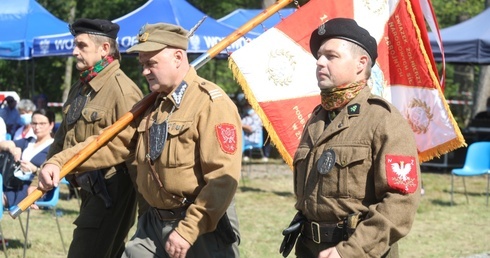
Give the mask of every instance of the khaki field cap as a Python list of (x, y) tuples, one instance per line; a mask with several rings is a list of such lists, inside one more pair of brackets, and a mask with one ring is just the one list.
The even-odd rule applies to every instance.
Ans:
[(128, 53), (135, 52), (148, 52), (160, 50), (165, 48), (169, 46), (185, 50), (187, 50), (188, 44), (188, 31), (179, 26), (171, 24), (163, 23), (157, 23), (155, 24), (145, 24), (140, 30), (138, 37), (139, 42), (127, 50)]

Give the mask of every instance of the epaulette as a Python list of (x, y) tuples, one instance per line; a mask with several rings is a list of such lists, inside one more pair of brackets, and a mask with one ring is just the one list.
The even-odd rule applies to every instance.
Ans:
[(199, 83), (199, 86), (206, 91), (209, 95), (211, 100), (213, 101), (219, 98), (223, 97), (223, 90), (215, 85), (204, 80)]
[(371, 95), (368, 99), (368, 103), (373, 104), (379, 105), (382, 106), (390, 112), (392, 111), (390, 103), (385, 99), (379, 96), (372, 94)]

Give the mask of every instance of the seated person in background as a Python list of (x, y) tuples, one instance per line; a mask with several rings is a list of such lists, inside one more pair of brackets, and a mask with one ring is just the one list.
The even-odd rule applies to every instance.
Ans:
[[(21, 170), (27, 174), (31, 171), (34, 176), (40, 170), (40, 166), (44, 163), (50, 146), (54, 140), (51, 134), (55, 121), (55, 115), (52, 111), (44, 109), (40, 109), (33, 112), (31, 125), (35, 134), (36, 138), (32, 137), (11, 141), (4, 141), (0, 142), (0, 151), (8, 151), (12, 153), (15, 160), (19, 160)], [(6, 189), (4, 186), (4, 194), (3, 198), (5, 207), (10, 207), (17, 204), (27, 196), (28, 190), (31, 183), (32, 177), (30, 179), (24, 181), (21, 189), (17, 190)]]
[[(242, 124), (242, 128), (244, 132), (243, 143), (246, 147), (246, 145), (262, 146), (263, 142), (262, 141), (262, 130), (263, 126), (259, 116), (253, 109), (248, 102), (245, 102), (243, 109), (243, 116), (241, 120)], [(243, 154), (243, 160), (249, 160), (251, 153), (247, 151)]]
[(15, 132), (15, 131), (20, 125), (20, 116), (18, 111), (16, 107), (17, 105), (17, 101), (11, 96), (7, 96), (2, 103), (2, 107), (0, 110), (0, 117), (3, 118), (3, 119), (6, 124), (7, 128), (7, 133), (9, 133), (12, 137)]
[(36, 110), (36, 107), (32, 101), (28, 99), (21, 99), (17, 105), (17, 109), (20, 115), (20, 122), (19, 126), (20, 126), (15, 132), (12, 138), (13, 140), (17, 140), (25, 138), (33, 137), (36, 138), (36, 135), (35, 135), (31, 126), (31, 121), (33, 112)]

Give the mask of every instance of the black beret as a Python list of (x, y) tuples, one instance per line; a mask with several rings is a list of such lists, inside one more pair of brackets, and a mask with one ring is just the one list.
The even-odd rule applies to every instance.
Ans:
[(370, 55), (373, 67), (378, 56), (377, 51), (377, 44), (375, 38), (370, 35), (368, 31), (357, 24), (355, 20), (347, 18), (334, 18), (321, 25), (317, 29), (312, 32), (310, 40), (310, 49), (312, 54), (317, 58), (317, 54), (318, 50), (324, 41), (328, 39), (337, 38), (347, 40), (361, 46)]
[(120, 28), (119, 25), (108, 20), (96, 19), (90, 19), (83, 18), (76, 20), (73, 24), (69, 25), (70, 31), (73, 36), (84, 33), (105, 36), (113, 39), (117, 39), (117, 34)]

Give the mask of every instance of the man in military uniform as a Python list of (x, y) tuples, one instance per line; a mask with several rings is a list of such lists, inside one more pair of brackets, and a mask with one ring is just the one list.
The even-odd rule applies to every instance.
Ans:
[[(188, 32), (181, 27), (169, 24), (157, 23), (143, 26), (139, 35), (139, 43), (127, 50), (131, 52), (139, 52), (139, 59), (151, 91), (159, 93), (154, 105), (128, 127), (136, 128), (136, 137), (126, 136), (124, 141), (111, 143), (101, 148), (88, 160), (79, 166), (79, 170), (90, 169), (101, 164), (95, 161), (104, 160), (103, 165), (111, 165), (122, 161), (131, 154), (135, 154), (138, 165), (138, 171), (136, 180), (139, 190), (151, 208), (139, 218), (137, 231), (127, 246), (123, 257), (234, 257), (239, 257), (236, 248), (237, 238), (236, 217), (232, 203), (239, 179), (241, 167), (241, 121), (236, 107), (223, 90), (216, 85), (198, 76), (195, 69), (189, 64), (186, 52), (188, 41)], [(47, 190), (58, 183), (60, 167), (73, 155), (85, 147), (88, 141), (66, 150), (46, 162), (40, 177), (40, 187)]]
[(301, 258), (312, 257), (398, 257), (397, 241), (408, 233), (412, 225), (420, 199), (420, 172), (414, 135), (406, 121), (396, 108), (384, 99), (371, 94), (369, 88), (366, 84), (377, 57), (377, 47), (376, 40), (353, 20), (344, 18), (335, 18), (326, 22), (312, 33), (310, 41), (311, 52), (317, 60), (317, 75), (318, 85), (321, 91), (321, 105), (315, 108), (305, 128), (294, 158), (294, 190), (297, 200), (295, 206), (298, 212), (289, 228), (284, 231), (285, 237), (280, 250), (286, 256), (296, 242), (296, 256)]
[[(75, 37), (73, 55), (76, 59), (76, 67), (80, 72), (80, 78), (72, 87), (63, 109), (63, 120), (55, 135), (55, 140), (50, 149), (48, 158), (85, 140), (90, 136), (98, 134), (102, 129), (113, 124), (137, 103), (143, 96), (139, 88), (124, 73), (120, 68), (120, 55), (116, 41), (119, 26), (107, 20), (91, 19), (79, 19), (70, 25), (71, 34)], [(94, 160), (96, 164), (89, 173), (79, 174), (80, 170), (76, 170), (66, 177), (81, 188), (81, 201), (80, 214), (74, 223), (76, 227), (73, 234), (73, 240), (69, 249), (68, 257), (121, 257), (125, 247), (125, 239), (135, 220), (135, 191), (128, 170), (136, 169), (123, 161), (106, 166), (99, 160)], [(131, 136), (134, 132), (127, 130), (119, 137)], [(116, 138), (110, 145), (118, 143), (120, 138)], [(103, 159), (112, 159), (110, 155)]]

